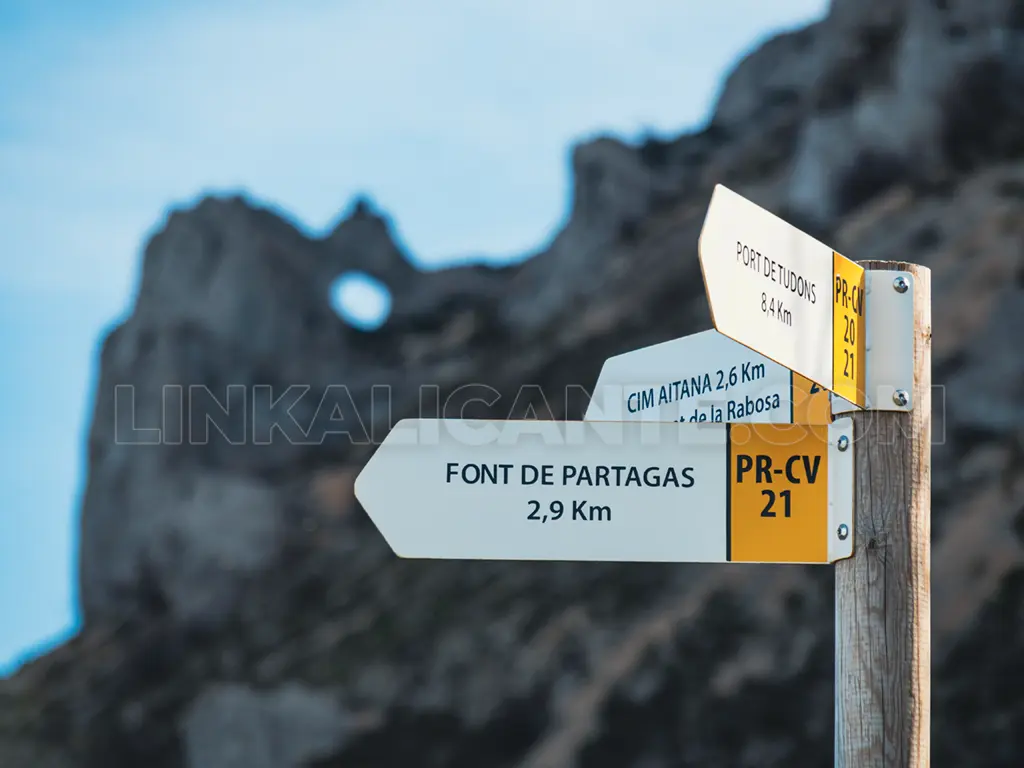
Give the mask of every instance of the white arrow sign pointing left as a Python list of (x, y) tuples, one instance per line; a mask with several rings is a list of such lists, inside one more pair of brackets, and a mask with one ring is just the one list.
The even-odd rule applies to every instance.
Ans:
[(409, 558), (454, 559), (665, 562), (780, 562), (825, 563), (849, 556), (852, 539), (836, 539), (837, 525), (852, 525), (852, 452), (837, 449), (839, 435), (851, 438), (849, 418), (826, 425), (801, 425), (652, 422), (566, 422), (409, 419), (398, 423), (362, 470), (355, 483), (356, 496), (397, 555)]

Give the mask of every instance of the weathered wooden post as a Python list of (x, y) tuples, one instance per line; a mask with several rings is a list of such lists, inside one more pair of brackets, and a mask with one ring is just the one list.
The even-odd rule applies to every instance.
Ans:
[[(836, 564), (835, 746), (835, 768), (926, 768), (930, 762), (930, 538), (931, 440), (931, 338), (930, 269), (902, 262), (863, 262), (864, 269), (908, 273), (912, 280), (873, 281), (874, 290), (893, 290), (913, 300), (913, 359), (912, 410), (908, 412), (872, 410), (852, 412), (855, 454), (854, 555)], [(885, 328), (868, 328), (872, 338), (887, 332)], [(905, 396), (898, 390), (892, 396), (898, 400)]]

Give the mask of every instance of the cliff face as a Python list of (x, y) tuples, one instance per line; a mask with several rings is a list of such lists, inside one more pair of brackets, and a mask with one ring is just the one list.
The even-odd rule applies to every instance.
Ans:
[[(935, 416), (933, 511), (933, 759), (937, 765), (1019, 766), (1024, 756), (1024, 570), (1024, 254), (1024, 3), (1006, 0), (836, 0), (827, 21), (767, 41), (731, 74), (705, 131), (633, 147), (605, 138), (574, 149), (575, 197), (571, 220), (545, 251), (514, 267), (417, 272), (392, 240), (386, 217), (360, 200), (328, 237), (311, 241), (276, 215), (238, 199), (210, 199), (172, 216), (147, 246), (133, 314), (106, 337), (89, 445), (89, 479), (82, 510), (81, 589), (87, 627), (79, 637), (0, 684), (0, 765), (194, 768), (399, 765), (546, 768), (692, 765), (821, 766), (832, 760), (833, 579), (829, 568), (398, 561), (353, 499), (352, 480), (388, 424), (417, 412), (420, 385), (437, 385), (450, 416), (580, 418), (601, 365), (608, 356), (711, 327), (695, 247), (712, 186), (720, 181), (857, 259), (905, 259), (933, 269)], [(328, 285), (351, 269), (375, 275), (393, 292), (393, 316), (373, 334), (346, 327), (329, 308)], [(204, 412), (182, 413), (173, 387), (200, 384), (223, 400), (233, 384), (253, 397), (235, 431), (197, 442)], [(369, 406), (373, 386), (390, 386), (391, 412)], [(274, 416), (283, 430), (260, 438), (251, 427)], [(481, 384), (502, 394), (489, 405), (479, 399)]]

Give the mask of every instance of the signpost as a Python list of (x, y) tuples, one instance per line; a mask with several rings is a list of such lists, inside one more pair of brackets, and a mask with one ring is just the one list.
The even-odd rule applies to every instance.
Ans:
[(393, 429), (356, 480), (355, 494), (397, 555), (412, 558), (666, 562), (722, 562), (831, 563), (852, 554), (848, 532), (853, 522), (853, 466), (849, 417), (828, 425), (806, 426), (766, 424), (435, 420), (404, 420)]
[(406, 419), (393, 429), (355, 481), (355, 494), (398, 556), (415, 558), (733, 563), (737, 562), (836, 564), (835, 768), (927, 768), (930, 757), (930, 502), (931, 318), (929, 269), (901, 262), (856, 263), (720, 184), (716, 186), (697, 246), (715, 329), (627, 353), (607, 360), (583, 422)]
[[(882, 285), (913, 304), (911, 346), (906, 362), (912, 366), (911, 412), (873, 410), (853, 413), (855, 440), (855, 511), (853, 556), (836, 564), (835, 577), (836, 614), (835, 661), (835, 767), (890, 766), (897, 768), (927, 768), (930, 763), (930, 627), (931, 353), (930, 270), (910, 263), (864, 262), (868, 275), (889, 277)], [(892, 273), (911, 275), (906, 292), (894, 291)]]
[(584, 420), (795, 423), (804, 424), (829, 424), (832, 419), (829, 393), (820, 386), (712, 329), (609, 358), (603, 366)]

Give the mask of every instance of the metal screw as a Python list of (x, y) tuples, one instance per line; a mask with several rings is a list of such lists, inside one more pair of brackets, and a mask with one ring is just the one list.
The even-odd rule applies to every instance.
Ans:
[(909, 285), (908, 281), (903, 276), (899, 276), (894, 279), (893, 285), (896, 291), (902, 294), (908, 291)]
[(838, 439), (838, 450), (842, 452), (847, 450), (849, 445), (849, 438), (845, 435), (841, 435)]
[(905, 390), (897, 389), (893, 395), (893, 400), (896, 405), (900, 407), (905, 407), (909, 401), (909, 395)]
[(841, 540), (846, 540), (849, 535), (849, 530), (848, 526), (844, 523), (839, 525), (837, 531), (838, 538)]

